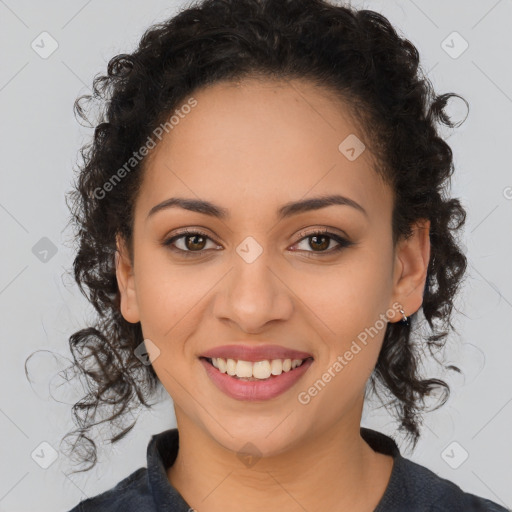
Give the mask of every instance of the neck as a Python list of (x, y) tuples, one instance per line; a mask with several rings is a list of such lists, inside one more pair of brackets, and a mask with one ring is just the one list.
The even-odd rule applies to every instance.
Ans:
[(179, 448), (176, 460), (167, 472), (169, 480), (191, 507), (202, 512), (238, 512), (242, 509), (248, 512), (264, 510), (284, 512), (290, 510), (341, 510), (364, 511), (374, 510), (385, 490), (390, 477), (393, 461), (392, 457), (375, 452), (360, 436), (360, 414), (354, 416), (352, 421), (335, 424), (327, 431), (319, 432), (276, 455), (250, 461), (244, 465), (234, 452), (226, 449), (177, 409), (176, 413), (179, 435)]

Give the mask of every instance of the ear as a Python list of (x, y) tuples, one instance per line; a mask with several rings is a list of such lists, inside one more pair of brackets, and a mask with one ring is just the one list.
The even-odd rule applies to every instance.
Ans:
[[(430, 220), (423, 219), (412, 225), (412, 233), (410, 237), (399, 241), (396, 247), (393, 279), (394, 283), (393, 294), (393, 301), (399, 303), (404, 311), (406, 316), (409, 316), (417, 311), (422, 305), (428, 267), (430, 259)], [(401, 320), (403, 316), (399, 315), (396, 321)]]
[(131, 323), (136, 323), (140, 321), (139, 311), (137, 301), (134, 277), (133, 267), (124, 238), (118, 234), (116, 237), (116, 246), (117, 248), (115, 256), (116, 273), (117, 281), (120, 292), (120, 307), (121, 313), (125, 320)]

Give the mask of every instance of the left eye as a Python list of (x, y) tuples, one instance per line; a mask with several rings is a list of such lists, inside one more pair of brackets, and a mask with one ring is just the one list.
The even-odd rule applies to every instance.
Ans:
[[(338, 251), (345, 247), (349, 247), (353, 243), (334, 233), (322, 231), (306, 234), (297, 244), (306, 243), (309, 247), (314, 249), (312, 252), (307, 249), (299, 249), (302, 250), (306, 250), (306, 252), (321, 253), (330, 253)], [(331, 242), (335, 241), (338, 245), (333, 248), (331, 246)], [(332, 249), (328, 251), (327, 249)]]

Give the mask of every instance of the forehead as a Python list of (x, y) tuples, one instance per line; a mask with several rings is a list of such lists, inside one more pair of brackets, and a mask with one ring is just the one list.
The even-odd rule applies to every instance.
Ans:
[(173, 126), (148, 158), (137, 210), (147, 213), (153, 205), (174, 195), (211, 200), (230, 209), (241, 209), (254, 212), (254, 207), (275, 206), (312, 195), (339, 193), (349, 197), (381, 216), (383, 209), (391, 209), (391, 192), (374, 170), (371, 149), (360, 130), (341, 101), (329, 92), (305, 81), (283, 81), (252, 79), (245, 79), (238, 82), (222, 82), (202, 88), (191, 95), (196, 103), (191, 109), (176, 109)]

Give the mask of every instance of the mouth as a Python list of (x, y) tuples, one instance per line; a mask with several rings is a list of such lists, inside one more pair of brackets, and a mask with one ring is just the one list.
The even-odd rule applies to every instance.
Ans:
[(244, 401), (263, 401), (275, 398), (291, 388), (308, 370), (314, 361), (312, 356), (301, 359), (278, 359), (250, 361), (225, 358), (200, 356), (199, 359), (212, 383), (227, 396), (234, 399)]
[(238, 360), (229, 358), (227, 359), (219, 357), (212, 358), (208, 357), (199, 357), (221, 373), (226, 374), (238, 380), (253, 382), (267, 380), (275, 378), (285, 373), (293, 371), (303, 365), (308, 361), (313, 361), (313, 357), (309, 357), (302, 359), (269, 359), (257, 361), (252, 361)]

